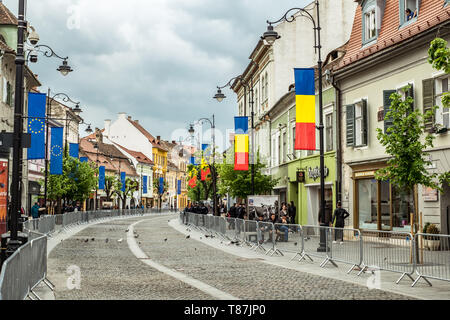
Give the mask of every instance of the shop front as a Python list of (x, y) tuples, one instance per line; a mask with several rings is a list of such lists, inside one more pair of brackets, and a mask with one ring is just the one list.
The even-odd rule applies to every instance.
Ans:
[[(289, 176), (290, 184), (289, 201), (293, 201), (297, 208), (296, 223), (303, 225), (318, 225), (319, 212), (321, 200), (320, 183), (320, 157), (317, 155), (312, 156), (300, 159), (289, 164)], [(334, 152), (325, 154), (325, 166), (324, 170), (325, 180), (325, 210), (331, 215), (335, 207), (336, 199), (336, 160)]]
[(385, 165), (380, 163), (372, 166), (372, 168), (353, 168), (353, 213), (354, 211), (353, 223), (354, 229), (411, 232), (411, 215), (414, 211), (413, 200), (413, 192), (404, 192), (388, 181), (382, 181), (375, 178), (375, 172)]

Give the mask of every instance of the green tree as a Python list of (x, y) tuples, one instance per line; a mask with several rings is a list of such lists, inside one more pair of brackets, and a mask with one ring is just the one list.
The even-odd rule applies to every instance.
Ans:
[[(425, 150), (433, 147), (434, 134), (427, 133), (424, 139), (422, 138), (425, 133), (425, 121), (433, 115), (434, 110), (430, 110), (425, 114), (413, 109), (414, 100), (411, 96), (403, 99), (401, 94), (397, 93), (393, 93), (390, 97), (391, 101), (390, 111), (386, 114), (386, 119), (392, 120), (392, 126), (385, 131), (377, 128), (377, 137), (380, 142), (385, 148), (386, 152), (390, 157), (385, 168), (378, 170), (375, 175), (377, 179), (385, 181), (388, 180), (399, 190), (403, 191), (407, 194), (413, 194), (413, 212), (415, 216), (414, 232), (418, 232), (417, 217), (417, 208), (415, 206), (415, 194), (414, 190), (415, 186), (420, 185), (442, 191), (439, 182), (448, 181), (448, 173), (439, 175), (435, 173), (428, 172), (427, 167), (431, 165), (431, 161), (427, 158), (428, 154)], [(409, 88), (409, 85), (402, 90), (406, 93)]]
[[(82, 163), (79, 159), (65, 156), (63, 159), (63, 175), (49, 175), (47, 189), (48, 199), (53, 200), (57, 202), (57, 212), (61, 214), (61, 202), (63, 199), (67, 202), (72, 201), (79, 201), (81, 202), (89, 198), (93, 190), (95, 190), (97, 181), (96, 176), (96, 169), (94, 169), (86, 162)], [(44, 185), (45, 181), (41, 179), (40, 183)]]
[[(243, 199), (247, 198), (247, 196), (251, 195), (251, 170), (245, 171), (234, 171), (234, 164), (229, 164), (224, 160), (222, 164), (218, 167), (219, 193), (223, 195), (228, 194), (233, 197), (237, 197)], [(255, 193), (258, 195), (269, 193), (278, 183), (280, 179), (274, 179), (270, 176), (262, 174), (262, 170), (266, 168), (266, 165), (261, 162), (259, 151), (256, 158), (254, 183), (255, 185)], [(234, 150), (233, 146), (230, 150)]]
[(117, 184), (118, 177), (116, 176), (106, 176), (105, 179), (105, 187), (104, 191), (106, 195), (107, 201), (110, 202), (113, 200), (114, 195), (116, 195), (115, 191), (115, 187)]
[(125, 182), (125, 191), (122, 191), (122, 187), (123, 185), (120, 179), (116, 178), (114, 184), (114, 193), (121, 199), (122, 203), (122, 209), (126, 209), (126, 202), (127, 198), (132, 196), (135, 191), (139, 190), (139, 183), (137, 180), (126, 177)]
[(193, 200), (197, 202), (204, 200), (208, 200), (209, 196), (211, 193), (213, 185), (212, 182), (211, 174), (208, 174), (205, 181), (201, 181), (201, 176), (200, 165), (188, 165), (188, 176), (187, 181), (188, 181), (195, 176), (197, 177), (196, 187), (192, 188), (188, 184), (188, 197)]
[[(450, 50), (447, 46), (447, 41), (441, 38), (435, 38), (431, 43), (430, 47), (428, 51), (428, 62), (437, 70), (443, 70), (446, 74), (450, 74)], [(442, 103), (444, 107), (449, 108), (450, 106), (450, 93), (443, 93), (442, 99)]]
[[(168, 191), (168, 184), (166, 180), (167, 179), (164, 179), (163, 188), (164, 189), (160, 190), (160, 184), (159, 179), (154, 179), (153, 182), (153, 188), (154, 194), (156, 194), (158, 195), (159, 203), (159, 207), (161, 210), (162, 204), (162, 198), (164, 194)], [(162, 192), (162, 193), (160, 192), (161, 190)]]

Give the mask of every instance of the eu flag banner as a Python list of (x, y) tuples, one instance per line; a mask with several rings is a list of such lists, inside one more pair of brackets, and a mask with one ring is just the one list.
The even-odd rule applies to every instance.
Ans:
[(235, 166), (234, 171), (245, 171), (249, 170), (249, 146), (248, 123), (248, 117), (235, 117)]
[(27, 157), (30, 160), (41, 159), (45, 159), (45, 132), (46, 102), (46, 94), (38, 93), (34, 93), (28, 92), (28, 133), (31, 134), (31, 146), (28, 150)]
[(50, 156), (50, 175), (62, 175), (63, 171), (63, 127), (52, 127), (51, 130), (51, 147), (50, 151), (51, 155)]
[(122, 186), (121, 191), (124, 192), (125, 192), (126, 188), (126, 174), (125, 172), (121, 172), (121, 180)]
[(164, 192), (164, 178), (162, 177), (160, 177), (159, 182), (159, 194), (163, 194)]
[(180, 195), (181, 195), (181, 182), (183, 181), (179, 180), (178, 181), (178, 187), (177, 194)]
[(75, 158), (79, 159), (79, 144), (70, 143), (69, 148), (69, 156)]
[(98, 189), (100, 190), (104, 190), (105, 188), (105, 166), (100, 166), (99, 169), (99, 185)]
[(146, 194), (148, 193), (148, 176), (143, 176), (143, 193)]
[(295, 71), (296, 105), (296, 127), (295, 150), (316, 150), (316, 116), (315, 93), (315, 70), (311, 68), (296, 68)]
[(86, 162), (88, 162), (88, 158), (86, 157), (81, 157), (80, 160), (81, 163)]

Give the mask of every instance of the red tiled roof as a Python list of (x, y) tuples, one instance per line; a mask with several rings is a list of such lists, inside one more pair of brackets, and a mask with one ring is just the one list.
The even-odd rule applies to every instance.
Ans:
[(146, 130), (137, 122), (133, 120), (129, 119), (127, 120), (137, 129), (152, 143), (153, 147), (157, 148), (164, 151), (169, 151), (161, 145), (161, 142), (156, 139)]
[(147, 164), (154, 165), (154, 162), (142, 153), (140, 152), (131, 150), (124, 147), (116, 143), (113, 143), (135, 158), (139, 163), (143, 163)]
[(446, 0), (424, 0), (420, 1), (419, 13), (416, 21), (407, 26), (403, 27), (399, 29), (400, 21), (399, 4), (399, 0), (386, 0), (386, 4), (381, 27), (376, 43), (363, 49), (362, 38), (362, 7), (360, 2), (356, 10), (352, 31), (345, 56), (338, 65), (337, 69), (345, 67), (353, 63), (401, 42), (442, 23), (450, 19), (450, 5), (444, 6)]

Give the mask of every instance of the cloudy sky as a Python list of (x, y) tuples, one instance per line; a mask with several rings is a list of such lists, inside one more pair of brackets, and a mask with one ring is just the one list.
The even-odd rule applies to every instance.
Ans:
[[(233, 129), (233, 117), (237, 114), (236, 97), (230, 89), (224, 91), (228, 98), (220, 104), (212, 99), (217, 86), (242, 73), (249, 62), (248, 57), (265, 29), (267, 19), (278, 19), (289, 8), (308, 4), (309, 0), (126, 0), (28, 0), (27, 19), (40, 35), (40, 44), (50, 45), (60, 56), (70, 56), (70, 64), (75, 71), (65, 78), (55, 71), (61, 61), (40, 56), (39, 63), (31, 65), (43, 85), (40, 91), (64, 92), (77, 101), (81, 101), (85, 121), (103, 129), (103, 120), (108, 119), (116, 120), (118, 112), (126, 112), (141, 123), (149, 132), (166, 140), (179, 139), (179, 129), (187, 129), (189, 124), (203, 117), (211, 117), (215, 114), (218, 129), (222, 132)], [(17, 0), (3, 0), (6, 6), (17, 16)]]

